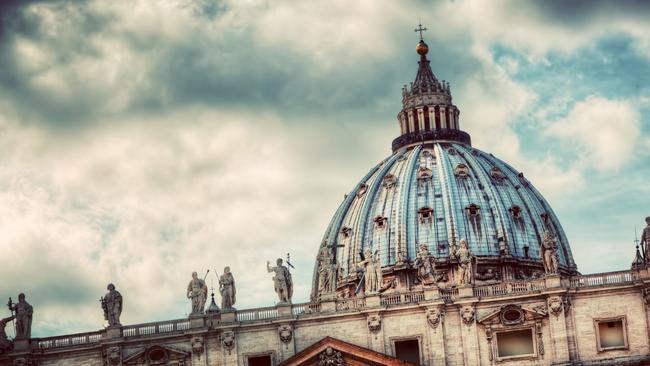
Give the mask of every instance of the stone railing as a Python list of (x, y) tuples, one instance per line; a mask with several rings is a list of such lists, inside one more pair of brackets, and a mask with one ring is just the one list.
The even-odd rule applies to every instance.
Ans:
[(546, 287), (545, 279), (538, 279), (526, 281), (516, 281), (476, 287), (472, 290), (475, 297), (485, 297), (498, 296), (512, 294), (521, 294), (544, 290)]
[(68, 347), (96, 343), (100, 341), (102, 337), (102, 331), (94, 331), (96, 332), (91, 332), (60, 336), (36, 339), (33, 343), (37, 348), (42, 350), (54, 348)]
[(126, 326), (122, 327), (122, 333), (123, 337), (130, 337), (174, 332), (177, 331), (183, 331), (190, 328), (190, 321), (187, 319), (178, 319), (176, 320), (141, 324)]
[(339, 300), (337, 300), (336, 305), (336, 310), (339, 311), (344, 311), (356, 309), (360, 309), (366, 307), (366, 299), (362, 297), (360, 298), (351, 298)]
[(568, 287), (576, 288), (577, 287), (583, 287), (600, 286), (621, 284), (630, 283), (638, 280), (638, 273), (635, 271), (620, 271), (616, 272), (612, 272), (592, 274), (568, 278)]
[(299, 304), (293, 305), (292, 310), (292, 314), (295, 316), (305, 315), (309, 314), (318, 313), (321, 311), (321, 304), (319, 303), (302, 303), (304, 304)]
[(456, 288), (452, 289), (440, 289), (440, 294), (441, 298), (447, 302), (450, 302), (458, 298), (459, 290)]
[(275, 307), (267, 307), (261, 308), (247, 310), (237, 311), (236, 316), (236, 320), (240, 322), (247, 321), (251, 321), (268, 319), (277, 318), (279, 315), (278, 309)]
[(396, 305), (417, 303), (422, 301), (426, 298), (423, 291), (417, 291), (419, 292), (414, 292), (398, 293), (383, 295), (380, 300), (381, 305), (386, 306)]

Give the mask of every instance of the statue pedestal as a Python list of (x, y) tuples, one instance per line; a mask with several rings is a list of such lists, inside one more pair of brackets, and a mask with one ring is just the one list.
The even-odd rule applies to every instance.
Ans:
[(201, 314), (197, 314), (199, 315), (190, 315), (189, 319), (190, 323), (190, 328), (201, 328), (205, 326), (205, 320), (203, 315)]
[(473, 291), (473, 287), (472, 287), (469, 285), (465, 285), (463, 286), (458, 288), (459, 292), (458, 291), (458, 295), (460, 298), (467, 297), (472, 297), (474, 296)]
[(427, 288), (424, 290), (424, 294), (425, 300), (435, 300), (440, 298), (440, 293), (439, 288), (435, 287), (431, 288)]
[(292, 312), (291, 303), (287, 302), (281, 302), (276, 304), (276, 307), (278, 311), (278, 316), (282, 317), (285, 316), (292, 316)]
[(320, 304), (321, 304), (320, 312), (335, 312), (336, 310), (336, 303), (335, 299), (329, 299), (327, 300), (322, 300)]
[(366, 307), (372, 308), (373, 307), (379, 307), (381, 304), (380, 298), (379, 294), (375, 293), (366, 296)]
[(223, 309), (221, 313), (221, 322), (226, 323), (235, 322), (236, 320), (236, 310), (232, 308), (230, 309)]
[(105, 339), (111, 339), (118, 338), (122, 337), (122, 330), (120, 326), (114, 326), (110, 327), (110, 326), (106, 328), (104, 333), (102, 334), (102, 338)]
[(31, 350), (30, 340), (28, 339), (16, 339), (14, 340), (14, 344), (13, 351), (16, 352), (30, 352)]
[(559, 275), (557, 274), (550, 274), (545, 276), (545, 284), (546, 288), (556, 288), (561, 286), (561, 279)]

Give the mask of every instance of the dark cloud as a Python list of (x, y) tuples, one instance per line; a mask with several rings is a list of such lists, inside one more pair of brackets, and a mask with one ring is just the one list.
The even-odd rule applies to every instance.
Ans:
[(563, 23), (569, 26), (578, 26), (592, 21), (596, 18), (606, 18), (610, 19), (621, 16), (646, 17), (650, 16), (650, 2), (643, 0), (622, 0), (618, 1), (600, 0), (574, 0), (570, 1), (556, 0), (539, 0), (527, 3), (542, 14), (549, 23)]

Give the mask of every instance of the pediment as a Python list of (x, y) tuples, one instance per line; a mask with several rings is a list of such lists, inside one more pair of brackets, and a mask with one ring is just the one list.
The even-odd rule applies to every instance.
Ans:
[(491, 325), (496, 324), (511, 325), (520, 324), (527, 321), (535, 321), (547, 316), (547, 311), (545, 305), (526, 305), (509, 304), (488, 310), (477, 317), (477, 322), (484, 325)]
[(414, 366), (412, 364), (384, 354), (330, 337), (326, 337), (299, 352), (292, 357), (282, 362), (277, 366), (293, 366), (297, 365), (314, 366), (348, 366), (361, 364), (365, 365), (380, 366), (384, 365), (391, 366)]
[(190, 362), (191, 351), (174, 345), (152, 345), (150, 346), (129, 350), (124, 352), (123, 361), (123, 365), (184, 365)]

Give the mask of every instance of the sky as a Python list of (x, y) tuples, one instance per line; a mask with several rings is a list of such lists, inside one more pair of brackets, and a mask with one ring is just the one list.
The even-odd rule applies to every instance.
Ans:
[(193, 270), (205, 275), (210, 288), (227, 264), (236, 278), (238, 309), (273, 305), (277, 298), (265, 263), (290, 253), (294, 267), (294, 302), (308, 301), (314, 260), (325, 229), (342, 199), (373, 166), (391, 154), (390, 144), (399, 132), (396, 116), (401, 107), (401, 86), (413, 80), (417, 65), (415, 28), (421, 18), (434, 74), (450, 83), (454, 102), (460, 110), (460, 127), (472, 136), (473, 147), (492, 153), (522, 171), (551, 204), (566, 231), (579, 271), (589, 273), (628, 269), (634, 255), (635, 228), (641, 231), (650, 206), (650, 3), (641, 1), (346, 1), (182, 0), (156, 1), (4, 1), (0, 6), (0, 300), (24, 292), (35, 310), (32, 334), (36, 337), (97, 330), (106, 326), (98, 301), (111, 281), (124, 296), (123, 325), (186, 317), (191, 307), (184, 293)]

